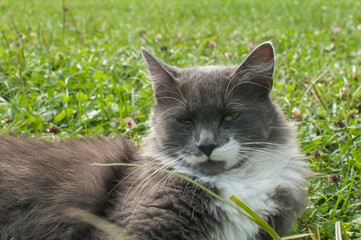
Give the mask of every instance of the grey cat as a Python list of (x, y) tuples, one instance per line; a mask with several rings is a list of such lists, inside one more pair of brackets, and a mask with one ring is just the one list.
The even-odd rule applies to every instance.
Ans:
[(200, 183), (227, 200), (232, 194), (245, 203), (265, 220), (282, 236), (288, 233), (295, 218), (304, 208), (307, 201), (304, 186), (310, 173), (299, 151), (291, 125), (285, 120), (279, 109), (270, 99), (269, 95), (273, 84), (274, 52), (271, 42), (265, 42), (252, 51), (240, 66), (205, 66), (180, 69), (165, 63), (142, 49), (153, 82), (156, 102), (150, 117), (150, 130), (143, 149), (138, 149), (122, 138), (114, 139), (95, 139), (67, 140), (55, 142), (9, 136), (0, 136), (0, 239), (115, 239), (97, 228), (69, 215), (70, 208), (79, 208), (96, 215), (117, 225), (136, 239), (177, 239), (250, 240), (272, 239), (265, 231), (231, 207), (216, 199), (195, 185), (172, 174), (133, 166), (96, 166), (91, 163), (131, 163), (144, 165), (183, 174)]

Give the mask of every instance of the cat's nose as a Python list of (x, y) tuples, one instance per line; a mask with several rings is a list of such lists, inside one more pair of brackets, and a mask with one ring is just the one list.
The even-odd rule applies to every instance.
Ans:
[(199, 133), (199, 139), (197, 144), (198, 148), (202, 151), (209, 157), (212, 153), (213, 150), (218, 146), (217, 143), (214, 132), (212, 129), (208, 128), (203, 128)]
[(201, 150), (208, 156), (210, 156), (212, 153), (213, 149), (214, 149), (218, 146), (215, 144), (203, 144), (198, 146), (200, 150)]

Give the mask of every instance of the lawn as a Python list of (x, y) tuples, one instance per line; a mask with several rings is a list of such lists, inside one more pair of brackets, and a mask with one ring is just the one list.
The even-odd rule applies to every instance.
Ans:
[[(301, 146), (312, 169), (318, 173), (309, 183), (310, 201), (308, 208), (295, 227), (295, 233), (315, 233), (314, 239), (360, 239), (361, 206), (360, 195), (361, 145), (361, 68), (361, 2), (348, 0), (340, 1), (324, 0), (286, 1), (282, 0), (260, 1), (230, 0), (186, 1), (159, 1), (79, 0), (75, 1), (59, 0), (1, 0), (0, 8), (0, 133), (51, 138), (123, 134), (140, 145), (147, 128), (147, 117), (153, 102), (152, 91), (140, 50), (141, 45), (171, 64), (182, 66), (210, 64), (239, 64), (252, 48), (263, 41), (271, 40), (275, 44), (276, 54), (275, 82), (272, 94), (273, 99), (281, 105), (287, 117), (298, 129)], [(136, 124), (130, 127), (125, 124), (131, 117)]]

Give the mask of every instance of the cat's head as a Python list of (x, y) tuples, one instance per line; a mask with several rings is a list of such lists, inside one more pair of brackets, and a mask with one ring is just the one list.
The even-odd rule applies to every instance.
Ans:
[(179, 68), (169, 65), (152, 55), (147, 50), (142, 49), (152, 79), (156, 103), (151, 116), (151, 131), (149, 140), (152, 151), (157, 152), (168, 158), (173, 160), (173, 165), (187, 166), (207, 175), (216, 175), (232, 169), (242, 167), (252, 149), (281, 144), (286, 142), (287, 128), (281, 113), (271, 101), (269, 95), (273, 85), (274, 57), (274, 50), (271, 42), (265, 42), (253, 50), (239, 66), (207, 66), (184, 68)]

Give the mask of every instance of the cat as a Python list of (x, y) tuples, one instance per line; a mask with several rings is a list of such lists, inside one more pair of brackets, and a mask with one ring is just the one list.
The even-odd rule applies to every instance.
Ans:
[[(12, 136), (0, 136), (0, 239), (24, 240), (29, 239), (117, 239), (99, 229), (70, 215), (72, 208), (82, 209), (115, 224), (136, 239), (147, 240), (160, 239), (199, 240), (259, 240), (272, 239), (264, 230), (234, 209), (193, 184), (169, 172), (182, 174), (203, 185), (227, 201), (233, 195), (242, 201), (266, 221), (282, 236), (289, 233), (296, 216), (304, 210), (307, 200), (305, 185), (311, 173), (299, 150), (293, 127), (284, 118), (279, 107), (270, 100), (275, 60), (272, 42), (265, 42), (256, 47), (239, 66), (207, 66), (179, 68), (166, 64), (142, 47), (142, 52), (150, 73), (156, 102), (151, 112), (149, 133), (145, 139), (144, 147), (140, 149), (121, 137), (114, 139), (107, 138), (48, 141)], [(134, 166), (120, 166), (111, 163), (141, 164), (150, 168)], [(108, 164), (112, 166), (99, 166), (91, 163)]]

